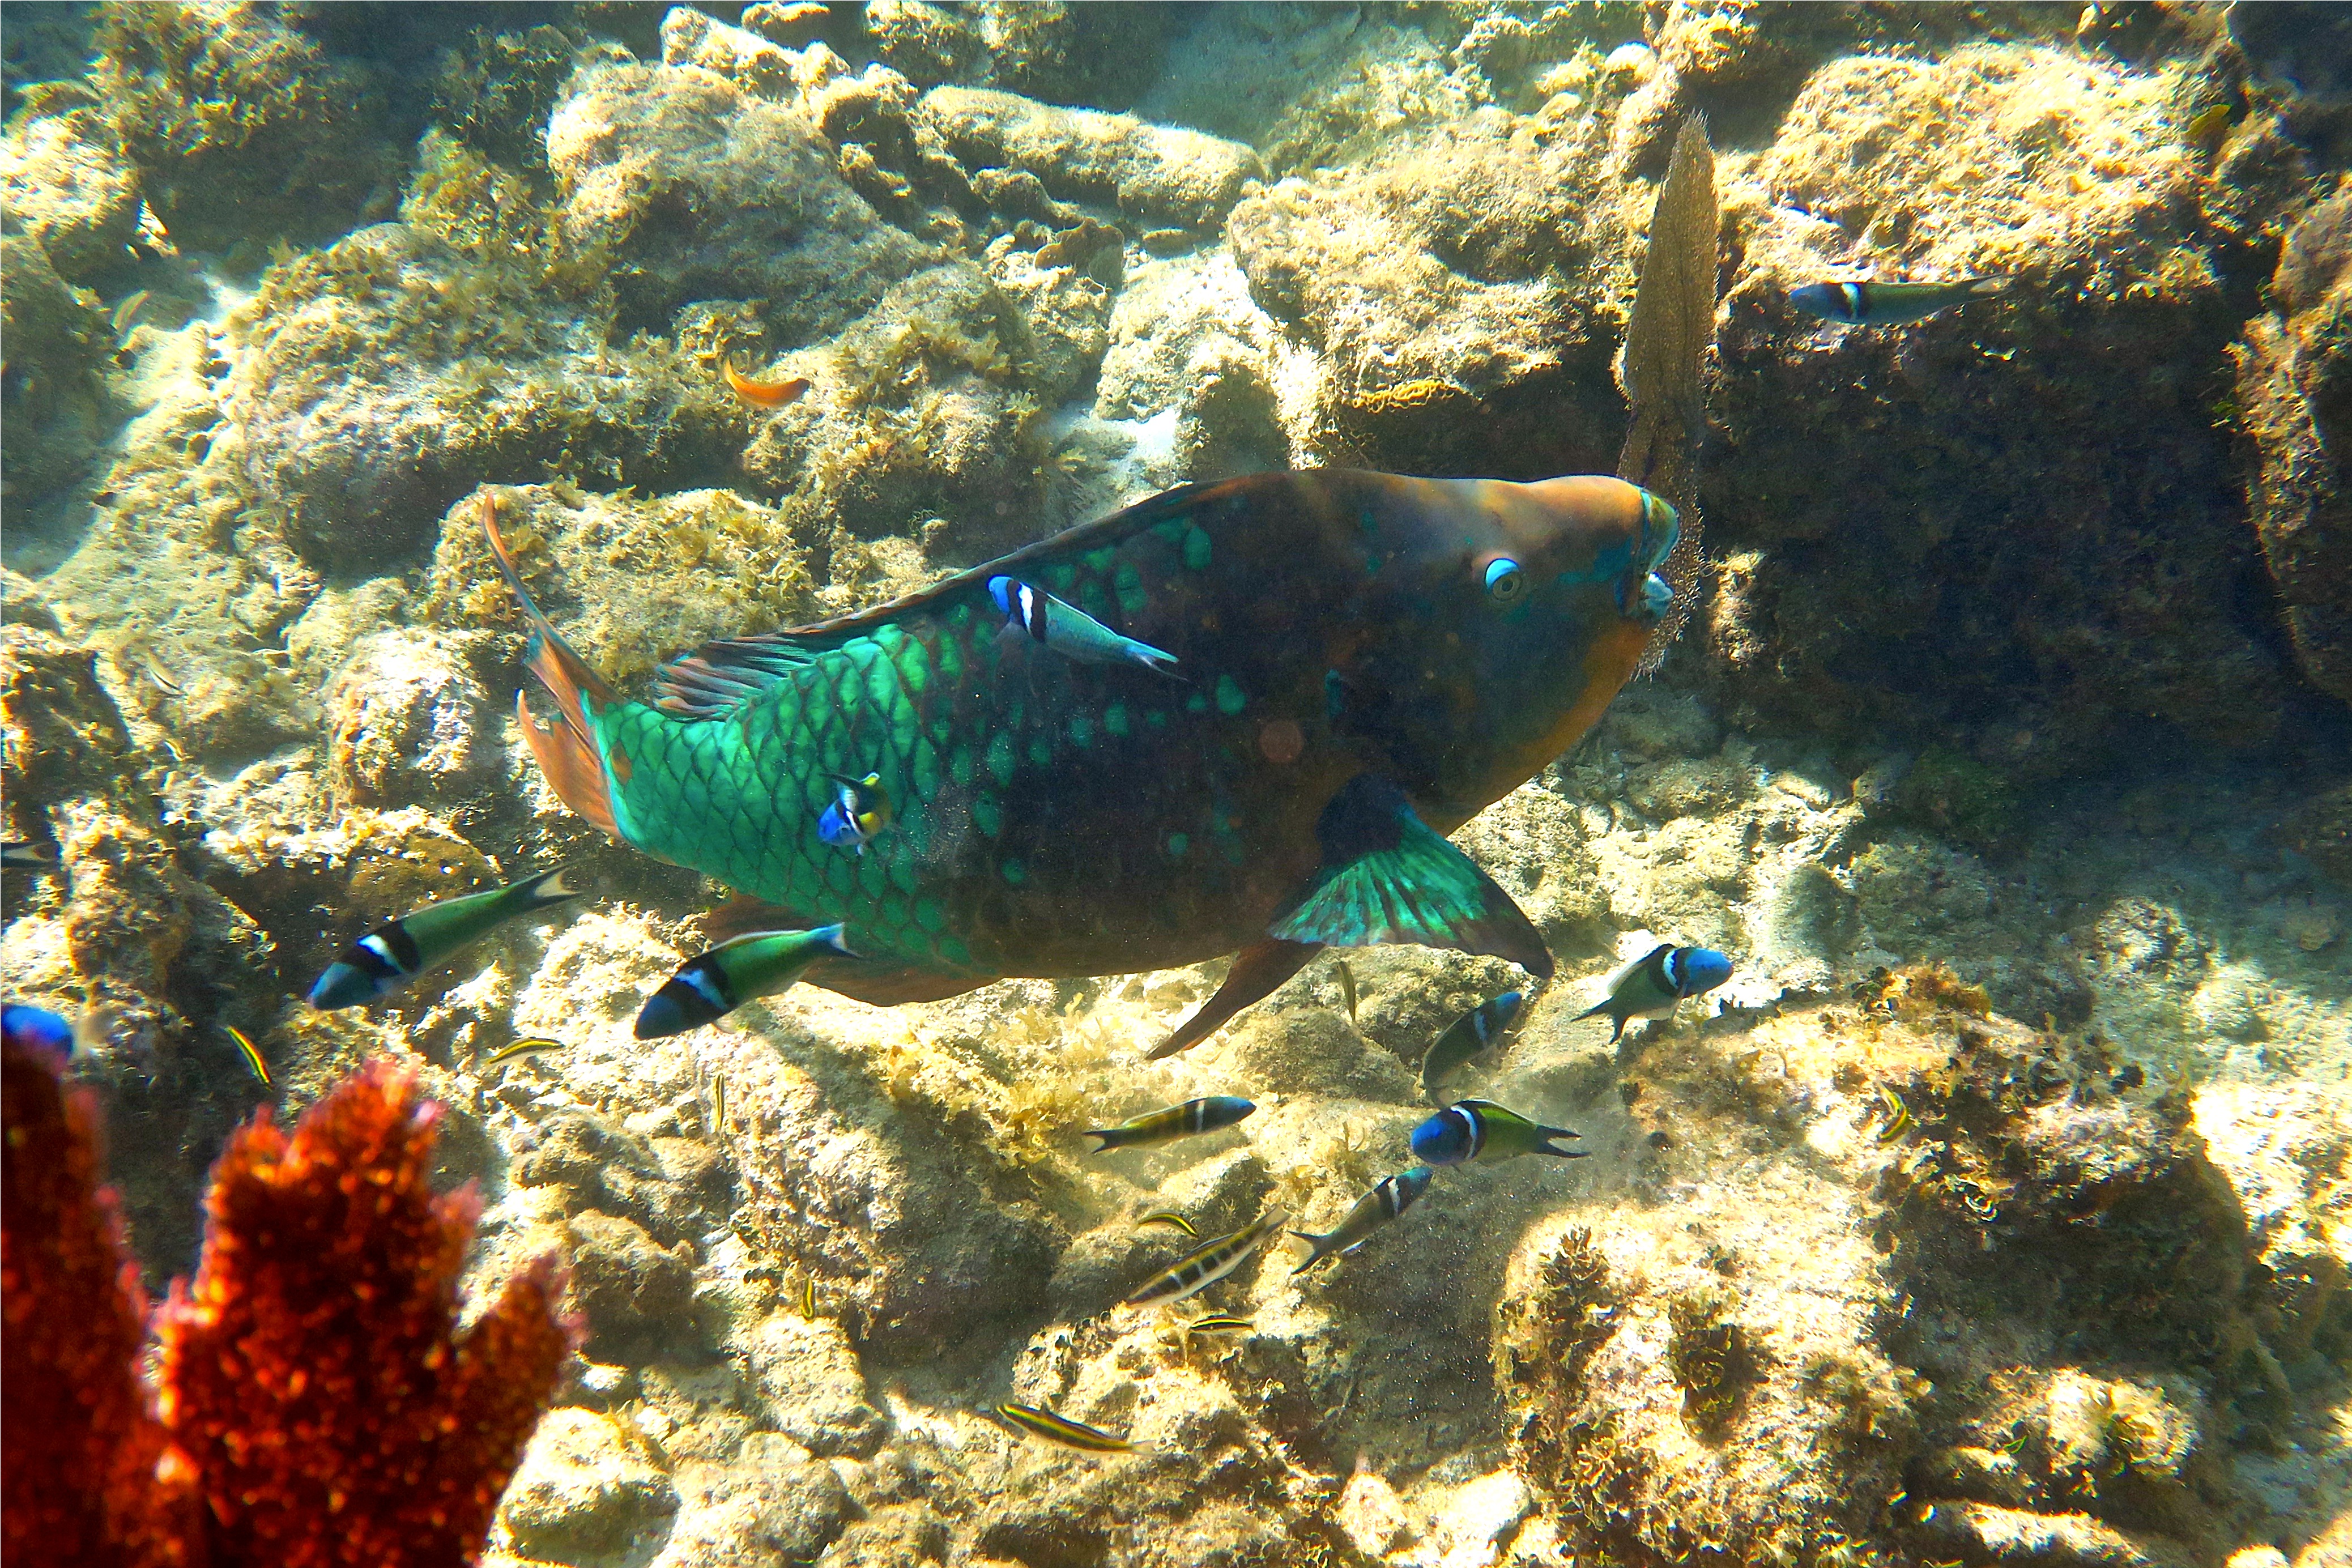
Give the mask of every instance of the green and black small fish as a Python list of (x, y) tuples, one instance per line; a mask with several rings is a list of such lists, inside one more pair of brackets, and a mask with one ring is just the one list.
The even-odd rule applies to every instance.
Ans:
[(838, 922), (816, 930), (752, 932), (728, 941), (686, 963), (642, 1007), (634, 1028), (639, 1040), (665, 1037), (712, 1022), (751, 1000), (784, 990), (799, 980), (811, 965), (824, 958), (856, 957), (844, 940), (844, 926)]
[(1717, 951), (1695, 947), (1675, 947), (1663, 944), (1611, 974), (1605, 999), (1576, 1016), (1571, 1022), (1605, 1015), (1612, 1020), (1612, 1044), (1621, 1038), (1629, 1022), (1636, 1018), (1654, 1018), (1671, 1015), (1680, 1001), (1695, 997), (1723, 984), (1732, 975), (1732, 961)]
[(1810, 284), (1790, 291), (1790, 303), (1805, 313), (1844, 324), (1878, 326), (1909, 324), (1968, 300), (2001, 292), (2012, 280), (2005, 278), (1979, 278), (1944, 282), (1885, 282), (1855, 281)]
[(332, 1010), (364, 1004), (443, 963), (505, 921), (579, 897), (582, 890), (568, 885), (561, 867), (508, 886), (438, 902), (384, 924), (355, 941), (321, 974), (308, 993), (309, 1004), (318, 1010)]
[(1442, 1106), (1448, 1103), (1440, 1091), (1443, 1081), (1459, 1068), (1499, 1039), (1508, 1029), (1525, 1004), (1525, 994), (1517, 990), (1506, 992), (1473, 1008), (1449, 1026), (1430, 1047), (1421, 1066), (1421, 1089), (1433, 1104)]
[(1146, 1146), (1233, 1126), (1255, 1112), (1255, 1105), (1246, 1099), (1232, 1096), (1213, 1096), (1192, 1100), (1167, 1109), (1141, 1115), (1113, 1127), (1086, 1130), (1085, 1136), (1101, 1140), (1092, 1152), (1102, 1152), (1119, 1148)]
[(1378, 1229), (1402, 1215), (1424, 1193), (1435, 1172), (1423, 1163), (1385, 1178), (1354, 1205), (1334, 1231), (1318, 1235), (1294, 1231), (1290, 1234), (1308, 1243), (1313, 1252), (1293, 1270), (1300, 1275), (1332, 1258), (1349, 1252), (1361, 1246)]
[(1010, 1401), (997, 1405), (996, 1415), (1022, 1430), (1054, 1442), (1088, 1452), (1108, 1453), (1131, 1451), (1133, 1445), (1128, 1440), (1085, 1423), (1074, 1420), (1042, 1407)]
[(1551, 1139), (1580, 1137), (1573, 1130), (1541, 1125), (1489, 1100), (1464, 1100), (1418, 1125), (1409, 1138), (1413, 1154), (1428, 1165), (1442, 1166), (1471, 1163), (1493, 1163), (1534, 1152), (1568, 1159), (1585, 1157), (1583, 1152), (1552, 1146)]
[(1263, 1244), (1282, 1230), (1289, 1215), (1278, 1207), (1254, 1224), (1215, 1240), (1151, 1279), (1123, 1301), (1126, 1306), (1166, 1305), (1188, 1297), (1234, 1270)]

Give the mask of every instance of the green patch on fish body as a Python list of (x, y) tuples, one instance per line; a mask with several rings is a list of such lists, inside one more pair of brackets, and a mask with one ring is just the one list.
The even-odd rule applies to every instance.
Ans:
[[(558, 700), (565, 728), (526, 727), (542, 767), (568, 803), (626, 844), (719, 879), (751, 902), (716, 918), (712, 933), (845, 922), (862, 963), (820, 962), (809, 981), (881, 1004), (946, 996), (1007, 976), (1069, 978), (1180, 965), (1248, 949), (1191, 1041), (1291, 973), (1323, 944), (1412, 940), (1499, 953), (1545, 974), (1551, 960), (1522, 913), (1442, 836), (1534, 773), (1586, 730), (1634, 667), (1656, 612), (1643, 589), (1675, 538), (1673, 510), (1623, 480), (1588, 477), (1517, 484), (1324, 469), (1181, 488), (884, 606), (810, 627), (714, 643), (666, 667), (651, 704), (621, 700), (538, 620), (530, 662)], [(989, 590), (1000, 579), (1035, 584), (1118, 635), (1164, 652), (1173, 669), (1073, 658), (1009, 623)], [(872, 779), (897, 808), (891, 829), (850, 856), (824, 844), (816, 828), (842, 778)]]

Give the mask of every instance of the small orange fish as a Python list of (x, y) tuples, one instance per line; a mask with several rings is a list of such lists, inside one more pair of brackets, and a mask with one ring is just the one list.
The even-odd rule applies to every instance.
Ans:
[(732, 355), (721, 360), (722, 378), (732, 394), (746, 405), (764, 409), (780, 408), (796, 401), (810, 388), (811, 383), (806, 377), (789, 377), (772, 382), (761, 382), (746, 377), (736, 369)]

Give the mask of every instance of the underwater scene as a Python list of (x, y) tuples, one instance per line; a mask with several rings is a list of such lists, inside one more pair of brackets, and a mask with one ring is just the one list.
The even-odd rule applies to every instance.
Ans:
[(1454, 0), (1389, 4), (8, 4), (0, 156), (0, 1548), (11, 1564), (819, 1568), (2352, 1568), (2352, 5)]

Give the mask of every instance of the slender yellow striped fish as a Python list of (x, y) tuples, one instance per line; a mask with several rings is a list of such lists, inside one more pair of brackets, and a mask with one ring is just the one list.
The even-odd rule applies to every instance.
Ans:
[(713, 1079), (711, 1127), (713, 1132), (723, 1136), (726, 1129), (726, 1081), (724, 1078), (715, 1076)]
[(1232, 1314), (1211, 1313), (1191, 1321), (1184, 1325), (1185, 1334), (1233, 1335), (1255, 1332), (1254, 1319)]
[(1033, 1435), (1081, 1450), (1102, 1453), (1131, 1451), (1132, 1443), (1089, 1425), (1070, 1419), (1045, 1408), (1008, 1401), (996, 1406), (996, 1414), (1007, 1422)]
[(525, 1056), (564, 1048), (564, 1042), (549, 1037), (530, 1037), (515, 1040), (490, 1056), (485, 1065), (493, 1066)]
[(234, 1026), (223, 1026), (244, 1057), (249, 1068), (264, 1088), (272, 1087), (273, 1082), (267, 1062), (258, 1047), (249, 1037)]
[(1358, 1014), (1358, 994), (1351, 970), (1344, 960), (1334, 960), (1334, 966), (1347, 1012), (1351, 1021), (1356, 1020)]
[(1888, 1143), (1895, 1141), (1914, 1125), (1914, 1119), (1900, 1095), (1890, 1088), (1881, 1086), (1877, 1093), (1878, 1109), (1883, 1118), (1883, 1124), (1874, 1136), (1879, 1143)]
[(803, 1319), (814, 1321), (818, 1317), (815, 1287), (813, 1274), (804, 1277), (800, 1312)]
[(1139, 1306), (1164, 1304), (1182, 1300), (1233, 1271), (1269, 1238), (1280, 1233), (1288, 1217), (1286, 1211), (1276, 1208), (1251, 1226), (1218, 1238), (1153, 1278), (1125, 1300), (1122, 1305)]
[(1141, 1216), (1136, 1223), (1139, 1227), (1160, 1226), (1178, 1230), (1190, 1237), (1198, 1237), (1197, 1229), (1186, 1216), (1174, 1211), (1162, 1209), (1150, 1212)]

